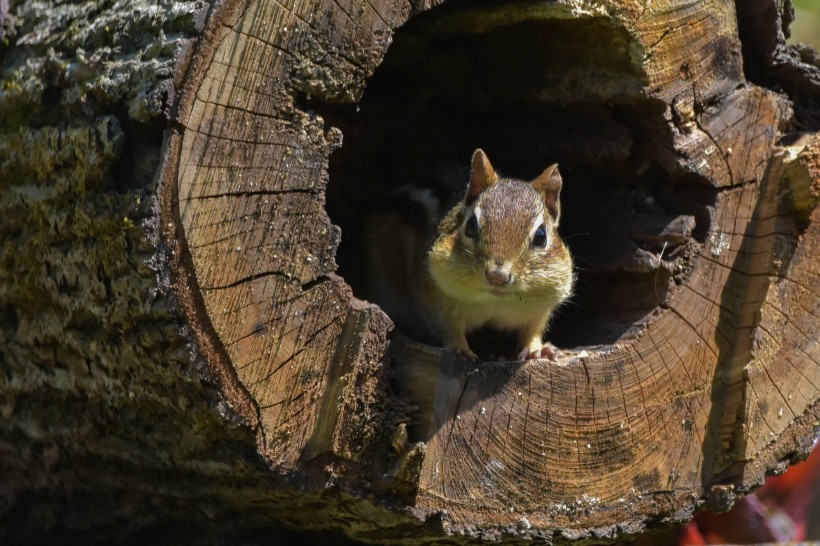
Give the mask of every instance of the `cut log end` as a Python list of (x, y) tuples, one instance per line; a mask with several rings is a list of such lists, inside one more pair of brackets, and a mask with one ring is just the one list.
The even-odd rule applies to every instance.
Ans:
[[(260, 452), (272, 467), (316, 488), (339, 483), (348, 490), (413, 507), (414, 513), (454, 533), (610, 539), (642, 529), (650, 521), (681, 521), (703, 506), (720, 508), (761, 481), (767, 470), (796, 453), (803, 454), (817, 426), (820, 376), (820, 290), (816, 142), (784, 154), (778, 132), (793, 118), (787, 99), (745, 81), (733, 7), (701, 2), (681, 11), (664, 4), (602, 12), (598, 5), (451, 2), (411, 18), (408, 3), (376, 1), (350, 12), (335, 2), (280, 4), (257, 1), (240, 10), (229, 0), (214, 15), (179, 106), (180, 131), (170, 136), (163, 173), (163, 219), (178, 256), (175, 281), (199, 340), (229, 400), (257, 428)], [(435, 174), (435, 166), (465, 165), (475, 147), (486, 149), (504, 174), (528, 179), (556, 161), (564, 177), (561, 229), (579, 265), (576, 295), (554, 320), (548, 337), (567, 353), (556, 361), (469, 364), (455, 354), (406, 339), (379, 309), (353, 296), (365, 293), (361, 272), (364, 217), (388, 191), (406, 183), (425, 185), (448, 201), (459, 193)]]

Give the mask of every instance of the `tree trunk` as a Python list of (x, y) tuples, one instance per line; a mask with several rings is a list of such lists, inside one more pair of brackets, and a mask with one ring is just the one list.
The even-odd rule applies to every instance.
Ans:
[[(782, 13), (774, 2), (519, 2), (358, 2), (226, 0), (204, 9), (197, 2), (89, 3), (40, 12), (36, 3), (21, 2), (6, 22), (13, 45), (5, 49), (0, 151), (2, 258), (0, 416), (0, 538), (9, 541), (147, 540), (257, 542), (283, 532), (339, 533), (373, 543), (471, 542), (474, 538), (619, 539), (656, 524), (688, 520), (696, 509), (720, 510), (809, 451), (820, 423), (820, 136), (820, 73), (809, 52), (784, 45)], [(467, 363), (456, 354), (407, 339), (378, 307), (361, 300), (363, 217), (387, 191), (407, 182), (424, 182), (430, 164), (466, 161), (478, 145), (510, 176), (531, 176), (555, 160), (564, 173), (563, 233), (579, 265), (575, 301), (556, 317), (548, 336), (564, 350), (558, 361)]]

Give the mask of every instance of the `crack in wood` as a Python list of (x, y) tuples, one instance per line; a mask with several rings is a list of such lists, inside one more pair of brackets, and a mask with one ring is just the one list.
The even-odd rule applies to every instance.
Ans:
[(360, 358), (365, 329), (370, 320), (369, 311), (350, 309), (347, 315), (337, 338), (336, 349), (335, 353), (331, 360), (326, 381), (326, 386), (318, 412), (316, 427), (302, 450), (301, 461), (308, 462), (327, 452), (334, 452), (334, 438), (340, 413), (340, 402), (343, 398), (343, 393), (348, 382), (342, 381), (343, 377), (355, 372), (355, 363)]
[[(722, 366), (737, 366), (736, 355), (725, 347), (737, 348), (742, 337), (758, 333), (767, 351), (786, 350), (774, 335), (778, 329), (772, 317), (785, 314), (784, 306), (776, 306), (777, 313), (768, 312), (766, 306), (774, 296), (753, 290), (746, 284), (751, 283), (798, 291), (797, 286), (806, 286), (810, 293), (816, 294), (811, 281), (803, 281), (800, 272), (781, 268), (782, 274), (773, 281), (769, 268), (759, 269), (745, 267), (750, 261), (763, 263), (768, 256), (765, 247), (781, 237), (793, 238), (794, 234), (776, 224), (782, 218), (788, 220), (788, 213), (758, 211), (750, 219), (745, 212), (757, 197), (729, 202), (732, 191), (751, 192), (758, 180), (735, 180), (755, 172), (766, 162), (759, 149), (769, 135), (753, 131), (766, 123), (768, 113), (760, 102), (749, 103), (749, 110), (741, 118), (722, 125), (714, 121), (712, 107), (721, 109), (720, 97), (714, 96), (711, 103), (699, 95), (702, 86), (709, 86), (706, 72), (697, 83), (688, 71), (691, 84), (689, 90), (696, 110), (695, 123), (703, 137), (693, 147), (692, 153), (703, 153), (710, 141), (721, 158), (729, 179), (726, 184), (712, 189), (709, 196), (697, 193), (699, 229), (709, 235), (728, 237), (729, 247), (725, 248), (710, 240), (701, 243), (691, 277), (680, 279), (685, 288), (672, 293), (672, 299), (663, 305), (669, 310), (653, 316), (642, 332), (627, 340), (619, 339), (618, 354), (603, 351), (574, 363), (546, 364), (548, 372), (533, 364), (512, 368), (479, 366), (480, 373), (467, 372), (462, 362), (446, 354), (440, 359), (446, 371), (438, 371), (437, 384), (430, 436), (425, 438), (427, 453), (423, 469), (422, 488), (415, 502), (420, 513), (431, 507), (448, 513), (447, 528), (454, 532), (465, 531), (472, 535), (475, 531), (464, 526), (475, 518), (478, 530), (506, 525), (510, 507), (535, 512), (527, 515), (536, 528), (546, 529), (562, 526), (569, 528), (607, 521), (603, 510), (587, 507), (587, 511), (550, 512), (537, 503), (532, 492), (538, 487), (548, 485), (550, 489), (539, 493), (556, 504), (571, 498), (583, 489), (595, 490), (605, 479), (632, 479), (638, 508), (630, 507), (629, 512), (639, 518), (649, 517), (665, 507), (684, 508), (701, 498), (702, 489), (710, 486), (711, 452), (745, 450), (745, 439), (734, 439), (727, 449), (721, 444), (744, 419), (745, 406), (751, 407), (753, 397), (759, 409), (759, 417), (772, 433), (781, 433), (771, 425), (780, 425), (760, 404), (767, 400), (778, 400), (772, 393), (776, 389), (781, 399), (788, 391), (790, 383), (774, 384), (778, 372), (769, 368), (769, 353), (759, 352), (756, 345), (738, 358), (756, 357), (762, 370), (752, 370), (761, 377), (748, 386), (750, 395), (743, 399), (733, 395), (750, 380), (733, 370), (721, 370)], [(309, 313), (311, 318), (300, 318), (291, 322), (269, 319), (264, 328), (279, 329), (280, 337), (269, 340), (275, 348), (277, 358), (287, 356), (272, 369), (264, 368), (272, 362), (268, 357), (248, 358), (241, 370), (253, 379), (248, 384), (261, 388), (286, 366), (296, 360), (319, 362), (314, 368), (299, 371), (299, 376), (286, 387), (294, 390), (269, 396), (258, 410), (285, 406), (295, 401), (299, 403), (286, 415), (288, 427), (280, 427), (285, 420), (271, 424), (272, 430), (259, 427), (265, 445), (264, 433), (272, 437), (271, 442), (287, 450), (302, 440), (288, 440), (285, 434), (303, 422), (316, 423), (297, 460), (290, 459), (281, 467), (300, 478), (308, 475), (325, 461), (321, 456), (328, 456), (338, 467), (359, 464), (357, 447), (351, 443), (359, 436), (346, 429), (345, 417), (376, 425), (379, 418), (375, 413), (389, 407), (390, 393), (361, 393), (356, 382), (376, 379), (379, 373), (377, 349), (366, 360), (362, 354), (365, 334), (389, 337), (389, 328), (373, 324), (381, 315), (357, 308), (351, 310), (347, 292), (325, 305), (299, 301), (299, 296), (331, 280), (330, 272), (311, 273), (308, 280), (292, 277), (282, 270), (258, 272), (268, 265), (257, 255), (246, 269), (240, 269), (242, 278), (228, 283), (224, 281), (233, 277), (208, 269), (207, 263), (220, 259), (217, 251), (201, 255), (206, 268), (203, 273), (223, 280), (222, 284), (202, 289), (205, 293), (234, 288), (271, 276), (299, 294), (292, 294), (283, 289), (263, 301), (233, 299), (224, 302), (226, 307), (233, 306), (219, 318), (232, 329), (232, 321), (243, 313), (256, 313), (255, 318), (265, 313), (274, 313), (267, 306), (279, 305), (283, 317), (293, 311)], [(209, 182), (218, 183), (225, 173), (209, 164), (222, 162), (220, 152), (254, 142), (253, 128), (242, 130), (242, 122), (256, 119), (273, 126), (284, 119), (288, 105), (301, 108), (290, 90), (302, 86), (318, 85), (307, 70), (305, 74), (297, 73), (277, 61), (268, 76), (282, 85), (281, 114), (269, 114), (270, 104), (253, 105), (253, 100), (268, 101), (274, 95), (252, 94), (253, 84), (266, 72), (251, 62), (250, 48), (272, 49), (264, 53), (274, 53), (279, 46), (267, 43), (254, 34), (263, 30), (263, 16), (277, 15), (276, 25), (298, 25), (297, 19), (308, 25), (310, 32), (300, 26), (301, 38), (282, 37), (281, 49), (306, 62), (304, 69), (325, 71), (346, 81), (331, 90), (335, 94), (346, 85), (359, 86), (359, 80), (373, 68), (389, 39), (373, 38), (381, 23), (390, 26), (375, 0), (367, 0), (373, 14), (362, 6), (363, 21), (347, 27), (346, 22), (354, 21), (352, 6), (334, 0), (327, 3), (333, 11), (326, 19), (319, 19), (327, 13), (319, 10), (303, 19), (301, 15), (285, 14), (286, 7), (245, 12), (246, 17), (260, 17), (260, 21), (245, 21), (249, 26), (235, 25), (236, 38), (245, 48), (234, 52), (243, 55), (238, 61), (228, 59), (224, 65), (213, 64), (216, 84), (224, 86), (196, 103), (212, 116), (222, 117), (223, 125), (206, 129), (206, 124), (189, 123), (195, 130), (179, 124), (179, 131), (191, 131), (190, 136), (212, 146), (201, 149), (194, 146), (189, 152), (204, 155), (194, 157), (184, 166), (197, 176), (211, 168)], [(308, 131), (317, 130), (287, 149), (306, 147), (316, 151), (316, 169), (271, 169), (271, 172), (285, 172), (300, 180), (325, 168), (330, 146), (313, 121), (306, 122)], [(779, 360), (790, 372), (790, 381), (799, 381), (801, 396), (810, 397), (810, 388), (818, 389), (803, 358), (816, 364), (816, 359), (797, 346)], [(264, 190), (251, 192), (229, 191), (182, 199), (192, 207), (213, 199), (303, 193), (319, 198), (323, 191), (303, 188)], [(251, 341), (263, 331), (261, 323), (249, 330), (241, 326), (229, 331), (235, 338), (230, 349), (249, 351), (257, 347)], [(668, 20), (659, 18), (645, 3), (637, 18), (665, 29), (649, 48), (667, 47), (667, 39), (675, 36), (668, 26), (658, 25)], [(730, 159), (731, 154), (717, 143), (725, 145), (748, 125), (750, 134), (743, 140), (757, 153)], [(717, 15), (698, 11), (700, 5), (695, 1), (685, 6), (687, 21), (711, 29), (718, 26)], [(297, 225), (288, 223), (289, 231), (282, 237), (295, 248), (314, 241), (307, 222)], [(210, 210), (205, 218), (186, 216), (186, 221), (201, 221), (219, 229), (218, 213)], [(238, 76), (245, 74), (245, 83), (238, 82), (231, 91), (232, 82), (221, 71), (236, 67)], [(231, 102), (247, 95), (249, 102), (233, 109), (229, 106), (219, 107), (220, 101)], [(708, 392), (712, 372), (723, 380), (717, 391)], [(714, 422), (713, 437), (704, 437), (702, 424), (706, 421)], [(744, 226), (752, 221), (759, 223), (751, 239)], [(810, 338), (792, 333), (788, 343), (797, 344)], [(668, 491), (687, 496), (687, 500), (662, 498)], [(295, 349), (286, 343), (285, 337), (294, 337), (303, 344)], [(787, 404), (790, 414), (797, 414), (801, 400)], [(704, 218), (714, 211), (711, 221), (715, 229), (703, 228)], [(656, 73), (654, 82), (658, 85), (677, 86), (675, 82), (664, 82)], [(812, 308), (800, 313), (801, 317), (817, 317), (816, 311)], [(191, 248), (201, 248), (215, 242), (197, 240)], [(681, 433), (685, 440), (672, 446), (670, 438)], [(222, 144), (218, 138), (221, 131), (232, 134)], [(487, 483), (475, 481), (482, 478), (492, 481), (492, 491), (485, 490)], [(334, 317), (329, 323), (316, 318), (329, 313)], [(735, 397), (727, 401), (716, 395), (729, 392)], [(270, 151), (272, 159), (286, 152), (277, 149)], [(681, 187), (697, 177), (685, 175)], [(792, 304), (796, 307), (808, 305), (803, 298)], [(263, 238), (278, 237), (277, 233), (266, 231)], [(434, 397), (428, 392), (434, 388), (426, 384), (424, 396)], [(487, 466), (491, 462), (508, 465), (504, 468)], [(699, 63), (698, 51), (687, 53)], [(725, 289), (727, 278), (738, 284)], [(331, 305), (341, 308), (338, 320)], [(325, 39), (320, 30), (331, 31), (330, 38)], [(296, 130), (297, 121), (292, 121), (286, 128)], [(699, 175), (698, 182), (710, 182), (705, 175)], [(330, 49), (343, 37), (339, 50)], [(371, 493), (371, 485), (356, 490)], [(359, 471), (360, 487), (366, 473), (363, 471)], [(679, 338), (685, 339), (689, 347), (680, 346)], [(683, 162), (685, 153), (681, 152), (675, 160)], [(730, 415), (721, 415), (723, 403)], [(251, 161), (250, 157), (238, 157), (238, 161)], [(787, 318), (785, 322), (790, 328), (796, 327)], [(404, 6), (397, 8), (401, 20)], [(650, 465), (657, 471), (657, 476), (650, 473)], [(673, 143), (670, 152), (680, 152)], [(733, 172), (733, 164), (744, 173)], [(333, 330), (337, 325), (341, 331), (337, 336)], [(771, 114), (773, 124), (779, 114)], [(495, 513), (500, 505), (504, 514)], [(750, 109), (757, 105), (757, 115)], [(250, 34), (240, 33), (249, 27)], [(319, 347), (329, 340), (330, 346)], [(341, 280), (338, 286), (347, 289)], [(557, 27), (562, 23), (551, 21)], [(565, 468), (567, 476), (560, 475)]]
[(295, 282), (296, 277), (280, 271), (265, 271), (246, 276), (226, 284), (222, 285), (201, 286), (201, 291), (203, 292), (220, 291), (235, 288), (250, 282), (270, 277), (276, 277), (288, 282)]
[[(257, 190), (235, 191), (224, 192), (216, 194), (199, 195), (186, 199), (191, 201), (213, 199), (217, 199), (229, 197), (244, 197), (267, 196), (276, 196), (298, 194), (317, 195), (322, 193), (321, 189), (316, 187), (308, 188), (291, 187), (286, 189)], [(253, 214), (247, 216), (250, 218)]]
[(475, 374), (471, 372), (466, 374), (463, 381), (462, 388), (456, 403), (450, 425), (449, 433), (447, 436), (447, 441), (444, 446), (443, 454), (447, 454), (449, 449), (451, 440), (454, 435), (453, 432), (455, 426), (460, 417), (461, 401), (468, 388), (470, 380), (470, 376)]

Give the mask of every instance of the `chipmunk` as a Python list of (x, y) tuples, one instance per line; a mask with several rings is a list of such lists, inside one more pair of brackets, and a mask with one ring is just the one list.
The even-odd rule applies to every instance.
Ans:
[(413, 338), (432, 332), (446, 346), (477, 360), (466, 339), (467, 333), (483, 326), (518, 332), (519, 359), (542, 358), (556, 359), (556, 349), (541, 339), (553, 310), (570, 296), (574, 281), (572, 257), (557, 232), (560, 215), (559, 195), (563, 183), (556, 163), (531, 182), (498, 176), (483, 150), (477, 148), (472, 157), (469, 182), (463, 199), (445, 215), (431, 191), (404, 187), (394, 193), (393, 198), (411, 198), (412, 208), (381, 213), (366, 229), (369, 235), (367, 268), (375, 275), (371, 284), (373, 297), (404, 331)]

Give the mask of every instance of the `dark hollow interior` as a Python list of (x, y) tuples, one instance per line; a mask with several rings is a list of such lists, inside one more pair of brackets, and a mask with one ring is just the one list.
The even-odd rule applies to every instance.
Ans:
[[(686, 275), (707, 234), (715, 193), (704, 180), (675, 172), (668, 162), (671, 139), (662, 103), (644, 96), (645, 77), (630, 57), (629, 33), (603, 18), (561, 19), (543, 16), (543, 3), (455, 1), (415, 17), (395, 33), (392, 45), (368, 84), (358, 105), (337, 105), (306, 99), (306, 106), (343, 131), (344, 145), (331, 156), (327, 208), (332, 221), (343, 229), (338, 256), (339, 271), (359, 296), (366, 293), (361, 276), (363, 221), (391, 190), (406, 184), (426, 185), (447, 199), (458, 200), (464, 187), (441, 184), (430, 174), (443, 165), (460, 165), (466, 171), (473, 150), (482, 147), (498, 170), (507, 176), (531, 179), (553, 162), (559, 163), (563, 178), (561, 234), (575, 257), (577, 281), (573, 297), (554, 316), (546, 338), (562, 348), (611, 344), (637, 331), (668, 298), (671, 291)], [(674, 225), (690, 226), (675, 233)]]

